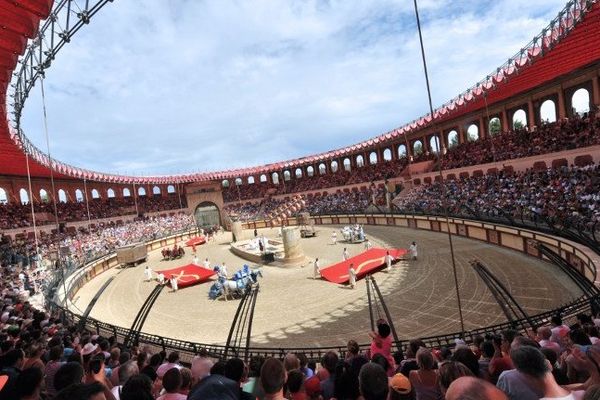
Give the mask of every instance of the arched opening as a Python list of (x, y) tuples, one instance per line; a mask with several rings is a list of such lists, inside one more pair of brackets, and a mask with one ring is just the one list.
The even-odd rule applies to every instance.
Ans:
[(146, 191), (144, 187), (139, 187), (138, 190), (138, 196), (146, 196)]
[(398, 146), (398, 157), (401, 158), (406, 157), (407, 155), (407, 149), (405, 145), (403, 144), (402, 144)]
[(356, 158), (356, 163), (357, 167), (363, 167), (364, 165), (364, 159), (362, 155), (358, 155)]
[(370, 165), (374, 165), (378, 163), (378, 157), (376, 152), (374, 151), (369, 154), (369, 161)]
[(75, 192), (75, 196), (76, 202), (78, 202), (79, 203), (84, 201), (84, 197), (83, 193), (81, 189), (76, 189)]
[(272, 176), (271, 174), (273, 184), (279, 184), (279, 177), (278, 173), (274, 172), (273, 174), (272, 172)]
[(0, 188), (0, 204), (6, 204), (8, 203), (8, 199), (7, 194), (5, 190), (6, 189)]
[(100, 197), (99, 193), (97, 189), (93, 189), (91, 193), (92, 194), (92, 198), (95, 199), (99, 199)]
[(66, 193), (63, 189), (59, 189), (58, 194), (58, 198), (60, 203), (67, 203), (67, 197)]
[(314, 175), (314, 168), (311, 166), (310, 165), (307, 169), (307, 174), (309, 177), (313, 177)]
[(422, 154), (424, 150), (423, 147), (423, 142), (422, 144), (421, 140), (415, 140), (417, 141), (413, 142), (413, 153), (416, 157), (417, 156)]
[(338, 162), (334, 160), (335, 161), (332, 161), (330, 165), (331, 171), (335, 173), (336, 172), (338, 171)]
[(159, 195), (161, 194), (161, 190), (159, 186), (154, 186), (152, 190), (154, 196), (155, 195)]
[(349, 158), (345, 158), (343, 161), (343, 165), (345, 170), (347, 171), (351, 171), (351, 160)]
[(324, 163), (320, 163), (318, 167), (319, 173), (320, 175), (324, 175), (327, 171), (326, 172), (326, 167)]
[(438, 137), (437, 135), (433, 135), (430, 139), (429, 142), (430, 148), (432, 153), (438, 153), (439, 151), (439, 142)]
[(28, 192), (24, 189), (23, 188), (19, 190), (19, 195), (21, 203), (21, 204), (26, 205), (24, 204), (29, 204), (29, 197)]
[(285, 170), (283, 174), (284, 180), (285, 181), (290, 181), (291, 179), (291, 175), (290, 171), (286, 170)]
[(447, 135), (448, 143), (448, 147), (451, 148), (458, 145), (459, 143), (459, 138), (458, 134), (456, 130), (451, 130)]
[(260, 182), (267, 182), (267, 176), (264, 174), (263, 173), (260, 177)]
[(295, 171), (295, 175), (297, 179), (302, 178), (303, 174), (303, 173), (301, 168), (297, 168)]
[(175, 193), (176, 189), (175, 191), (175, 186), (173, 185), (168, 185), (167, 189), (167, 193), (170, 194)]
[(488, 125), (488, 129), (490, 133), (491, 136), (498, 135), (501, 131), (501, 122), (499, 118), (497, 117), (492, 117)]
[(236, 181), (234, 181), (236, 186), (238, 186), (242, 185), (243, 182), (241, 178), (239, 177), (234, 180)]
[(109, 198), (113, 198), (115, 197), (115, 193), (113, 189), (111, 188), (110, 187), (107, 191), (107, 197)]
[(129, 188), (124, 188), (123, 191), (123, 197), (129, 197), (131, 196), (131, 192)]
[(196, 223), (199, 228), (205, 228), (217, 226), (221, 225), (220, 211), (217, 205), (211, 202), (201, 202), (196, 208), (194, 212)]
[(392, 159), (392, 151), (388, 148), (386, 148), (383, 152), (383, 160), (386, 161), (391, 161)]
[(247, 183), (250, 184), (255, 184), (255, 178), (253, 176), (249, 176), (247, 179)]
[(573, 113), (580, 114), (586, 113), (590, 111), (590, 95), (588, 90), (584, 88), (581, 88), (573, 93), (571, 100), (571, 104), (573, 111)]
[(224, 188), (228, 188), (230, 185), (228, 180), (223, 180), (222, 183), (222, 187)]
[(48, 193), (45, 189), (41, 189), (39, 192), (40, 200), (41, 203), (48, 203), (50, 200)]
[(475, 141), (479, 139), (479, 127), (475, 124), (471, 124), (467, 129), (467, 137), (468, 141)]
[(541, 104), (540, 111), (540, 116), (542, 124), (556, 122), (557, 120), (556, 106), (553, 100), (548, 99)]
[(522, 129), (526, 126), (527, 122), (527, 116), (524, 110), (523, 109), (519, 109), (513, 114), (512, 123), (513, 129), (518, 130), (518, 129)]

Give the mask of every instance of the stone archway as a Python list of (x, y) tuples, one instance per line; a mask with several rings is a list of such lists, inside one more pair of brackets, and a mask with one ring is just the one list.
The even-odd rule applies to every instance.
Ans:
[(219, 207), (215, 203), (207, 201), (202, 202), (195, 208), (194, 215), (196, 222), (197, 228), (206, 228), (211, 227), (216, 225), (221, 227), (221, 216)]

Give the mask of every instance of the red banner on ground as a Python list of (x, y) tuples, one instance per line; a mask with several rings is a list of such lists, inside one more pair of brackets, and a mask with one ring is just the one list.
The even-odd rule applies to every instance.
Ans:
[(199, 284), (206, 281), (216, 273), (212, 270), (201, 267), (194, 264), (189, 264), (184, 266), (166, 270), (156, 271), (158, 273), (164, 273), (165, 279), (170, 280), (173, 274), (178, 277), (178, 288), (181, 288)]
[(328, 281), (339, 284), (349, 282), (348, 269), (352, 263), (357, 274), (357, 280), (370, 273), (374, 272), (378, 269), (385, 266), (385, 258), (387, 250), (394, 259), (398, 259), (409, 252), (405, 249), (394, 249), (373, 248), (349, 259), (327, 267), (321, 270), (321, 276)]

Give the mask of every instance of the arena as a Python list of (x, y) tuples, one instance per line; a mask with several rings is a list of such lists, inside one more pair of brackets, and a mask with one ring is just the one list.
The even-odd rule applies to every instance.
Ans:
[(600, 399), (600, 234), (600, 27), (600, 0), (549, 0), (519, 4), (506, 0), (483, 6), (437, 2), (321, 2), (116, 2), (105, 0), (0, 0), (0, 91), (5, 100), (0, 115), (0, 400), (279, 400)]
[[(349, 336), (362, 343), (368, 342), (369, 322), (367, 295), (363, 280), (354, 290), (322, 280), (313, 280), (313, 268), (311, 263), (299, 268), (283, 268), (264, 266), (251, 341), (255, 347), (342, 347)], [(421, 247), (418, 261), (403, 261), (395, 265), (391, 273), (379, 272), (374, 275), (395, 318), (396, 329), (401, 338), (425, 337), (460, 331), (451, 266), (448, 262), (447, 238), (441, 233), (421, 232), (405, 228), (383, 227), (368, 227), (366, 231), (374, 247), (406, 247), (415, 239)], [(550, 264), (507, 250), (465, 239), (457, 239), (455, 251), (459, 269), (459, 287), (463, 296), (466, 330), (504, 322), (505, 318), (492, 296), (468, 263), (475, 256), (497, 273), (529, 314), (534, 315), (570, 302), (582, 295), (581, 291)], [(229, 330), (228, 321), (232, 321), (238, 302), (213, 301), (208, 298), (208, 283), (163, 294), (156, 303), (144, 327), (146, 331), (172, 338), (221, 345)], [(91, 317), (128, 328), (155, 283), (144, 282), (144, 263), (135, 267), (103, 273), (83, 287), (76, 295), (74, 306), (82, 312), (108, 277), (116, 274), (117, 278), (100, 298), (93, 310)], [(324, 266), (342, 260), (343, 248), (347, 246), (351, 256), (364, 251), (363, 244), (338, 244), (333, 246), (328, 239), (335, 228), (327, 227), (319, 228), (317, 237), (301, 241), (306, 254), (319, 257)], [(229, 252), (230, 234), (224, 234), (211, 243), (198, 248), (201, 259), (222, 260), (231, 268), (247, 262)], [(161, 262), (160, 251), (155, 250), (147, 262), (155, 269), (167, 269), (173, 264), (180, 265), (193, 261), (191, 253), (181, 260)], [(269, 229), (264, 233), (268, 237), (277, 236), (277, 229)], [(305, 305), (300, 309), (294, 307), (299, 298)]]

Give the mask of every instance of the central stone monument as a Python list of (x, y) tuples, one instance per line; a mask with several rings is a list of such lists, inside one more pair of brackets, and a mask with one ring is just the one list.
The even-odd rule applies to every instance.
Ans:
[(282, 232), (282, 236), (284, 248), (284, 253), (285, 255), (282, 262), (286, 264), (296, 264), (304, 262), (305, 258), (300, 242), (301, 234), (299, 228), (295, 227), (284, 227)]

